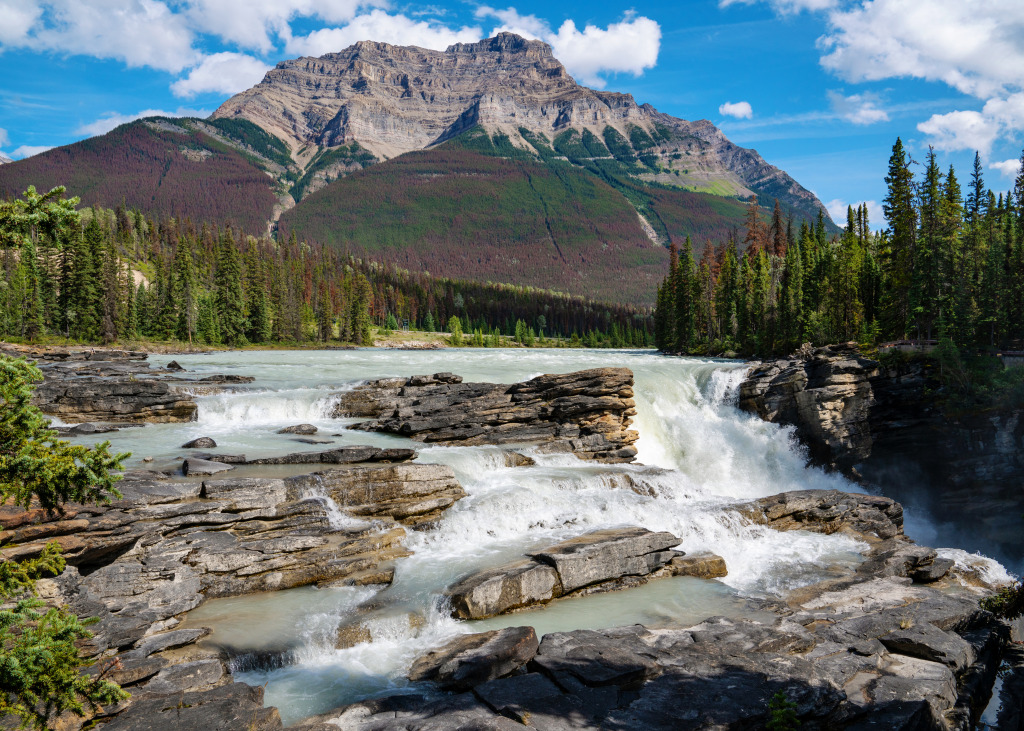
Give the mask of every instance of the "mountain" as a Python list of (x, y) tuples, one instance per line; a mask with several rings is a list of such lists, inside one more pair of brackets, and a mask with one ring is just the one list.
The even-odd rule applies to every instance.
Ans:
[(13, 160), (2, 153), (0, 153), (0, 165), (13, 162)]
[(696, 250), (743, 227), (746, 202), (753, 193), (766, 208), (776, 199), (797, 221), (822, 217), (836, 231), (816, 197), (754, 151), (733, 145), (710, 121), (683, 121), (636, 102), (631, 95), (593, 90), (577, 84), (545, 44), (505, 33), (478, 43), (453, 45), (443, 52), (362, 41), (338, 53), (281, 62), (256, 86), (229, 99), (208, 120), (151, 118), (122, 125), (111, 132), (0, 167), (0, 197), (19, 195), (30, 183), (42, 189), (62, 183), (85, 204), (126, 205), (160, 217), (173, 216), (233, 225), (251, 234), (273, 233), (338, 246), (356, 255), (438, 275), (526, 285), (650, 306), (668, 263), (667, 245), (692, 237)]

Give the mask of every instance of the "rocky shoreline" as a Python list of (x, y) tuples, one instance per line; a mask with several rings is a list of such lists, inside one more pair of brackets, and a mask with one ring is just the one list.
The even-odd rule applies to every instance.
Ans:
[[(905, 538), (901, 505), (885, 498), (828, 491), (786, 493), (732, 506), (737, 520), (770, 528), (847, 534), (864, 546), (861, 562), (764, 605), (776, 619), (760, 622), (712, 617), (693, 627), (650, 629), (638, 626), (537, 635), (530, 626), (460, 637), (412, 665), (412, 686), (400, 692), (349, 705), (294, 726), (301, 729), (612, 728), (752, 728), (766, 723), (772, 696), (782, 691), (806, 728), (968, 729), (988, 702), (997, 669), (1012, 654), (1011, 627), (979, 608), (979, 599), (993, 590), (981, 576)], [(61, 576), (39, 582), (44, 600), (99, 619), (85, 652), (132, 693), (133, 699), (90, 720), (112, 730), (282, 728), (278, 710), (263, 706), (263, 691), (231, 679), (231, 650), (205, 642), (206, 629), (180, 627), (186, 614), (207, 599), (310, 585), (388, 585), (394, 578), (394, 561), (410, 553), (404, 542), (409, 530), (425, 530), (465, 494), (450, 467), (415, 463), (415, 450), (346, 446), (283, 463), (319, 465), (312, 472), (284, 477), (171, 477), (158, 471), (131, 471), (119, 485), (124, 497), (105, 507), (69, 507), (63, 515), (0, 506), (0, 556), (17, 559), (37, 555), (49, 541), (59, 542), (70, 564)], [(600, 369), (508, 385), (466, 384), (450, 373), (371, 382), (340, 401), (339, 413), (374, 419), (362, 427), (448, 444), (529, 443), (597, 461), (628, 462), (635, 458), (631, 372), (625, 369)], [(489, 616), (597, 591), (621, 590), (671, 576), (720, 577), (727, 568), (719, 557), (681, 554), (678, 537), (634, 526), (587, 533), (532, 552), (520, 562), (457, 580), (447, 593), (456, 617)], [(147, 369), (132, 355), (105, 360), (89, 375), (48, 365), (55, 381), (121, 381), (145, 372), (170, 389), (181, 388), (181, 374)], [(123, 411), (83, 406), (82, 417), (117, 412), (122, 418), (155, 421), (165, 416), (141, 395)], [(339, 643), (367, 640), (358, 626), (339, 628)], [(60, 729), (81, 728), (81, 720), (62, 717)], [(266, 661), (287, 662), (288, 647)], [(44, 398), (42, 404), (76, 404)]]

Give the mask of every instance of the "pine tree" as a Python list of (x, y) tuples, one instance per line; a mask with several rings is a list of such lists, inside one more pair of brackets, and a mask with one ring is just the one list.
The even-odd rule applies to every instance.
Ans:
[(901, 138), (896, 139), (889, 162), (888, 174), (885, 179), (888, 189), (883, 208), (889, 224), (889, 249), (883, 264), (888, 285), (886, 302), (884, 302), (886, 322), (889, 332), (900, 339), (906, 337), (910, 314), (910, 300), (916, 243), (917, 219), (913, 174), (910, 169), (910, 160), (905, 151)]
[(245, 302), (242, 283), (242, 274), (239, 253), (229, 228), (221, 237), (218, 255), (215, 281), (217, 318), (221, 337), (225, 343), (234, 346), (246, 344), (246, 321), (244, 307)]

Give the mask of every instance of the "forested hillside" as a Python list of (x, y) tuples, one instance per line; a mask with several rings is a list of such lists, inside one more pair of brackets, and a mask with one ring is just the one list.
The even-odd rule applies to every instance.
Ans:
[[(31, 184), (44, 191), (65, 184), (87, 205), (114, 207), (120, 205), (140, 210), (158, 218), (174, 217), (223, 222), (247, 233), (258, 234), (265, 232), (276, 201), (271, 181), (257, 156), (225, 143), (187, 124), (154, 118), (120, 126), (109, 133), (42, 153), (18, 162), (0, 167), (0, 199), (20, 196)], [(246, 121), (232, 127), (246, 127), (241, 132), (253, 135), (260, 129)]]
[(1020, 348), (1024, 335), (1024, 171), (1018, 175), (1013, 190), (1000, 194), (986, 187), (979, 156), (965, 184), (960, 182), (954, 169), (940, 170), (933, 150), (927, 157), (923, 177), (916, 177), (901, 139), (896, 141), (889, 164), (884, 208), (889, 226), (872, 233), (866, 207), (850, 210), (843, 234), (831, 238), (822, 222), (793, 231), (778, 212), (766, 226), (752, 206), (743, 243), (732, 239), (718, 249), (708, 246), (696, 253), (687, 241), (680, 251), (671, 251), (670, 273), (659, 288), (655, 325), (657, 346), (669, 352), (698, 353), (734, 350), (746, 353), (789, 353), (802, 342), (818, 344), (857, 340), (869, 345), (892, 339), (943, 340), (958, 348)]
[(138, 211), (92, 208), (76, 211), (77, 200), (64, 198), (60, 188), (41, 196), (31, 188), (25, 198), (0, 203), (0, 253), (5, 287), (0, 288), (0, 335), (31, 340), (50, 335), (88, 342), (146, 339), (218, 344), (332, 342), (372, 343), (371, 328), (406, 321), (410, 327), (439, 331), (457, 317), (459, 328), (483, 345), (483, 335), (560, 336), (593, 345), (647, 345), (653, 334), (649, 311), (529, 288), (434, 278), (351, 257), (336, 248), (306, 243), (293, 236), (284, 242), (243, 234), (231, 227), (170, 218), (155, 222)]

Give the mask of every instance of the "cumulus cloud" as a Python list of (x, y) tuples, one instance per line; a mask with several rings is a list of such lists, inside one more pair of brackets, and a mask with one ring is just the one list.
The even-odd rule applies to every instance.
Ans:
[(832, 108), (836, 115), (854, 124), (861, 125), (868, 125), (889, 120), (889, 114), (877, 105), (881, 102), (876, 95), (868, 93), (845, 96), (838, 91), (830, 90), (827, 94)]
[(200, 64), (191, 70), (186, 78), (178, 80), (170, 86), (174, 96), (191, 98), (200, 93), (213, 92), (233, 94), (251, 87), (260, 82), (271, 66), (249, 55), (229, 52), (223, 52), (204, 57)]
[(1013, 179), (1021, 172), (1021, 161), (1018, 159), (1003, 160), (1005, 161), (994, 162), (989, 165), (989, 169), (997, 170), (1003, 177)]
[(830, 31), (821, 39), (824, 66), (851, 81), (877, 80), (905, 76), (944, 82), (964, 93), (985, 98), (1024, 84), (1024, 4), (1016, 0), (988, 0), (984, 3), (959, 0), (867, 0), (848, 9), (837, 9), (829, 14)]
[(751, 105), (745, 101), (735, 103), (727, 102), (722, 104), (718, 109), (719, 113), (724, 115), (733, 117), (739, 119), (750, 119), (753, 114)]
[(599, 88), (606, 86), (603, 74), (625, 72), (637, 76), (656, 65), (661, 43), (661, 29), (658, 23), (646, 17), (629, 14), (620, 22), (611, 24), (604, 28), (588, 24), (581, 31), (572, 20), (566, 20), (556, 31), (544, 20), (532, 15), (521, 15), (513, 8), (500, 9), (484, 6), (477, 9), (477, 18), (494, 18), (500, 23), (489, 33), (510, 32), (549, 43), (557, 60), (561, 61), (572, 75), (585, 84)]
[(918, 130), (928, 135), (936, 148), (949, 151), (958, 150), (978, 150), (984, 157), (988, 155), (995, 141), (1002, 136), (1014, 136), (1024, 125), (1024, 91), (1004, 98), (997, 98), (987, 101), (981, 111), (967, 110), (934, 115), (929, 119), (917, 125)]
[(75, 134), (91, 136), (102, 135), (123, 124), (146, 117), (193, 117), (204, 118), (210, 115), (212, 111), (205, 109), (193, 109), (181, 107), (172, 112), (158, 109), (148, 109), (135, 114), (124, 114), (113, 112), (109, 112), (100, 118), (90, 123), (84, 124), (75, 130)]
[(355, 17), (360, 7), (386, 6), (386, 0), (187, 0), (185, 13), (194, 27), (201, 32), (212, 34), (241, 47), (267, 52), (275, 47), (271, 35), (291, 37), (290, 22), (297, 17), (315, 17), (329, 23), (347, 23)]
[(885, 226), (886, 222), (882, 207), (880, 204), (873, 200), (863, 201), (853, 203), (849, 203), (840, 199), (834, 199), (824, 204), (834, 222), (842, 226), (846, 225), (848, 208), (851, 204), (855, 210), (861, 205), (867, 204), (869, 227), (877, 230)]
[(53, 149), (53, 146), (41, 146), (21, 145), (12, 152), (12, 157), (16, 159), (23, 159)]
[[(72, 55), (79, 54), (119, 60), (133, 67), (147, 66), (176, 73), (192, 64), (198, 55), (192, 46), (194, 35), (182, 14), (173, 12), (165, 3), (157, 0), (78, 0), (71, 2), (48, 0), (29, 0), (17, 3), (6, 0), (0, 7), (0, 14), (4, 19), (0, 33), (0, 42), (5, 47), (14, 47)], [(9, 16), (14, 18), (14, 23), (8, 23)]]
[(379, 9), (355, 17), (344, 26), (320, 29), (305, 36), (288, 37), (285, 49), (292, 54), (316, 56), (339, 51), (359, 41), (373, 40), (399, 45), (412, 45), (441, 51), (455, 43), (476, 41), (480, 39), (482, 32), (479, 27), (463, 27), (456, 30), (434, 22), (412, 19), (401, 14), (391, 15)]

